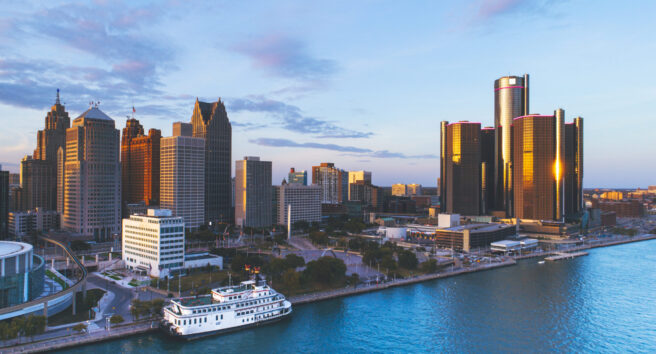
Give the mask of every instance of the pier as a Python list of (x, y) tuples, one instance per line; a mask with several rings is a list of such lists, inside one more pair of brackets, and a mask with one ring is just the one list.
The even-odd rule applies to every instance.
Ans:
[(565, 259), (570, 259), (581, 256), (585, 256), (589, 254), (586, 252), (580, 251), (578, 252), (574, 252), (570, 253), (564, 252), (555, 252), (553, 256), (546, 257), (545, 260), (550, 261), (555, 261)]

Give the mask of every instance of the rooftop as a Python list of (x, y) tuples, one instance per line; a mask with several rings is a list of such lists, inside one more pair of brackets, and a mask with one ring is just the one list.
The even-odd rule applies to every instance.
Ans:
[(0, 257), (10, 256), (17, 253), (31, 249), (33, 247), (29, 244), (20, 242), (6, 241), (0, 241)]
[(94, 119), (103, 120), (108, 120), (113, 121), (113, 119), (111, 118), (95, 106), (90, 108), (86, 111), (76, 118), (76, 120), (82, 118)]

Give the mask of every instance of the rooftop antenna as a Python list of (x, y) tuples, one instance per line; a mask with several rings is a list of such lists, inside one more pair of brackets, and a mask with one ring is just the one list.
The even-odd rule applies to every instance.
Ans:
[(60, 105), (60, 90), (61, 89), (57, 88), (56, 93), (56, 105)]

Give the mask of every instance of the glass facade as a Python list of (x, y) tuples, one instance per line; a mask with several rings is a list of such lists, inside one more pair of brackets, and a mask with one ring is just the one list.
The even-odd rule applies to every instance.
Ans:
[[(38, 297), (42, 294), (44, 286), (45, 266), (44, 260), (39, 256), (33, 255), (33, 262), (32, 269), (27, 272), (20, 272), (12, 274), (7, 274), (0, 278), (0, 308), (17, 305), (30, 301)], [(21, 262), (20, 257), (9, 257), (4, 259), (5, 267), (7, 269), (17, 261)]]
[(441, 173), (441, 178), (444, 189), (442, 196), (442, 211), (449, 213), (454, 213), (468, 215), (479, 215), (481, 211), (481, 130), (480, 123), (461, 122), (446, 124), (442, 138), (445, 150), (441, 153), (444, 167)]

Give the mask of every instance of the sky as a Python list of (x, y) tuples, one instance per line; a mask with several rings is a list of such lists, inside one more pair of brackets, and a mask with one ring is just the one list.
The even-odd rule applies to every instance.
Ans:
[(304, 171), (321, 162), (332, 162), (341, 169), (372, 171), (373, 184), (416, 183), (434, 187), (439, 173), (439, 122), (467, 120), (493, 126), (493, 80), (506, 75), (531, 74), (530, 113), (550, 113), (559, 107), (565, 110), (567, 123), (577, 116), (584, 117), (584, 187), (644, 187), (655, 184), (656, 75), (655, 2), (525, 0), (413, 1), (156, 1), (37, 2), (0, 0), (0, 162), (4, 168), (17, 173), (21, 157), (34, 153), (37, 129), (43, 129), (45, 115), (54, 102), (57, 87), (72, 119), (79, 115), (94, 101), (123, 128), (133, 106), (144, 129), (157, 128), (169, 137), (173, 121), (190, 121), (195, 100), (224, 100), (233, 129), (233, 160), (252, 155), (273, 162), (273, 182), (278, 185), (291, 167)]

